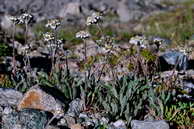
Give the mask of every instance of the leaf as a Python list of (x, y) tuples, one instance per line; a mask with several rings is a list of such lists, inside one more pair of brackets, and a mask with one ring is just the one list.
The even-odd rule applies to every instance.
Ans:
[(107, 112), (110, 112), (111, 110), (110, 106), (108, 105), (106, 101), (103, 101), (102, 104), (104, 108)]
[(112, 93), (114, 96), (114, 97), (118, 99), (118, 94), (116, 90), (116, 88), (112, 87), (112, 90), (111, 88)]
[(125, 108), (127, 104), (127, 96), (124, 96), (122, 100), (120, 101), (121, 105), (121, 109), (120, 116), (122, 115)]

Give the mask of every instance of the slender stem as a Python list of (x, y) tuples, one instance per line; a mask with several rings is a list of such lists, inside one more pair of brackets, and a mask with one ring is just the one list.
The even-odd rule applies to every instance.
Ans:
[(13, 51), (12, 56), (13, 56), (12, 60), (13, 68), (13, 72), (12, 70), (13, 75), (15, 75), (16, 69), (16, 63), (15, 50), (15, 35), (16, 29), (16, 25), (14, 22), (13, 27), (14, 29), (12, 34), (13, 44)]
[[(84, 54), (85, 58), (84, 61), (86, 64), (87, 58), (87, 49), (86, 40), (84, 38)], [(85, 92), (87, 89), (87, 83), (88, 85), (87, 80), (87, 74), (86, 76), (87, 72), (87, 66), (86, 69), (84, 73), (85, 83)]]
[[(52, 56), (51, 54), (52, 58), (51, 56), (52, 60), (51, 58), (52, 62), (52, 72), (54, 72), (56, 63), (56, 58), (55, 60), (56, 53), (57, 49), (56, 51), (57, 47), (56, 48), (54, 48), (50, 47), (52, 48)], [(55, 47), (55, 44), (57, 46), (57, 31), (55, 30), (53, 30), (54, 36), (54, 47)]]
[(29, 24), (25, 23), (25, 30), (26, 28), (25, 33), (25, 45), (27, 45), (27, 37), (28, 29), (28, 25)]
[(69, 69), (68, 64), (68, 60), (67, 53), (65, 56), (66, 68), (67, 75), (69, 75)]
[[(50, 53), (51, 59), (51, 76), (53, 74), (54, 70), (54, 55), (53, 52), (54, 50), (51, 45), (51, 55)], [(50, 44), (52, 45), (51, 42)]]
[(98, 83), (100, 81), (102, 74), (106, 65), (106, 63), (104, 63), (102, 68), (100, 72), (100, 74), (97, 81)]
[[(97, 82), (99, 82), (103, 73), (104, 69), (106, 65), (106, 63), (104, 63), (102, 68), (100, 72), (100, 74), (98, 78)], [(111, 48), (107, 53), (107, 57), (108, 59), (109, 55), (113, 48), (113, 45)], [(107, 59), (106, 58), (106, 60), (107, 60)]]
[(101, 35), (103, 35), (103, 32), (101, 28), (99, 23), (97, 23), (97, 26), (100, 31)]
[(86, 40), (84, 40), (84, 51), (85, 61), (87, 61), (87, 49)]
[[(29, 44), (28, 43), (28, 36), (27, 38), (28, 34), (28, 23), (25, 23), (26, 30), (25, 33), (25, 45)], [(27, 60), (27, 66), (30, 72), (31, 72), (31, 66), (29, 56), (27, 54), (26, 52), (26, 54), (27, 58), (26, 56)], [(29, 48), (30, 50), (30, 47)]]

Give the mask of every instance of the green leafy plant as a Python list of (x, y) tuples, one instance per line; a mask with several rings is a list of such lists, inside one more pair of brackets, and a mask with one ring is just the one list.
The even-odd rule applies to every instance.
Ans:
[(8, 45), (4, 43), (0, 43), (0, 56), (11, 56), (12, 54), (12, 50)]
[(123, 118), (127, 121), (127, 124), (129, 124), (132, 119), (135, 118), (143, 112), (144, 106), (144, 102), (145, 102), (147, 97), (148, 85), (144, 84), (146, 83), (139, 80), (134, 80), (130, 79), (127, 77), (123, 77), (117, 85), (112, 85), (110, 84), (104, 85), (104, 87), (106, 91), (106, 96), (103, 96), (102, 102), (101, 102), (105, 110), (111, 117), (116, 119)]
[(185, 125), (189, 126), (194, 125), (193, 122), (194, 118), (193, 116), (194, 110), (193, 112), (194, 107), (194, 103), (188, 102), (178, 102), (178, 104), (174, 104), (168, 107), (166, 105), (165, 111), (164, 118), (169, 121), (174, 123), (180, 126)]
[(65, 99), (69, 101), (70, 101), (76, 98), (76, 97), (80, 97), (77, 95), (79, 95), (80, 87), (82, 83), (81, 80), (78, 79), (78, 80), (74, 77), (67, 74), (67, 72), (62, 70), (61, 72), (54, 72), (50, 77), (48, 74), (44, 73), (39, 74), (38, 83), (39, 84), (44, 86), (53, 87), (57, 88), (58, 89), (63, 93), (66, 98)]
[(164, 119), (165, 107), (165, 106), (170, 104), (172, 101), (172, 94), (170, 92), (166, 91), (160, 91), (160, 93), (155, 92), (154, 89), (150, 88), (149, 95), (149, 100), (148, 98), (149, 103), (149, 107), (148, 108), (151, 114), (151, 115), (155, 117), (155, 119)]
[(193, 119), (193, 112), (194, 105), (193, 103), (183, 102), (175, 100), (173, 95), (171, 92), (173, 91), (160, 91), (159, 93), (154, 91), (153, 89), (150, 89), (149, 96), (149, 105), (148, 110), (149, 108), (149, 113), (156, 119), (164, 119), (175, 124), (179, 126), (186, 125), (192, 125)]

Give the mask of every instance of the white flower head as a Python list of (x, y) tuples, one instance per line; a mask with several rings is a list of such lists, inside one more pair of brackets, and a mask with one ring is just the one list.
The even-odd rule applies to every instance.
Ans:
[(43, 34), (44, 40), (45, 41), (47, 42), (52, 41), (55, 39), (54, 34), (50, 32), (45, 32), (47, 33)]
[(45, 26), (54, 30), (56, 30), (59, 25), (60, 27), (61, 23), (59, 19), (52, 19), (50, 20), (49, 20), (47, 24)]
[(95, 12), (92, 14), (92, 18), (93, 16), (96, 20), (100, 20), (102, 17), (99, 12)]
[(27, 45), (22, 46), (21, 49), (21, 53), (24, 54), (28, 54), (30, 51), (32, 47), (32, 46), (27, 44)]
[(9, 16), (9, 19), (12, 23), (17, 24), (18, 24), (18, 18), (15, 16)]
[(86, 39), (90, 37), (91, 36), (89, 32), (85, 31), (80, 31), (76, 33), (76, 38)]
[(91, 15), (93, 16), (88, 17), (86, 21), (86, 25), (89, 26), (89, 25), (98, 23), (102, 18), (102, 17), (99, 12), (95, 12)]
[[(62, 40), (56, 40), (56, 43), (53, 42), (47, 45), (48, 48), (58, 49), (63, 48), (63, 44)], [(54, 39), (53, 38), (53, 40), (54, 40)]]
[(135, 45), (136, 45), (142, 48), (146, 48), (146, 46), (148, 43), (148, 42), (145, 36), (137, 36), (139, 35), (136, 36), (131, 38), (129, 42), (130, 44)]
[(27, 24), (32, 20), (33, 16), (31, 14), (27, 13), (23, 13), (19, 18), (20, 19), (20, 23), (22, 24), (26, 23), (24, 24)]
[(56, 44), (58, 48), (63, 48), (63, 44), (62, 40), (56, 40)]

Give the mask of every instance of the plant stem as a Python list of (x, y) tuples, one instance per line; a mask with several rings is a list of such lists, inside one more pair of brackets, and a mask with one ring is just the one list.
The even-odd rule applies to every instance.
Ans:
[(13, 72), (12, 70), (13, 75), (15, 75), (16, 69), (16, 63), (15, 50), (15, 35), (16, 29), (16, 25), (14, 22), (13, 27), (14, 29), (12, 34), (13, 44), (13, 51), (12, 56), (13, 56), (12, 60), (13, 68)]
[[(103, 71), (106, 65), (106, 63), (104, 63), (102, 68), (100, 72), (100, 74), (97, 81), (98, 83), (100, 81)], [(111, 48), (107, 53), (107, 56), (106, 59), (107, 57), (106, 61), (108, 58), (110, 53), (113, 49), (113, 45)]]
[(68, 60), (67, 53), (65, 56), (66, 68), (67, 75), (69, 75), (69, 69), (68, 64)]
[(103, 35), (103, 32), (101, 28), (99, 23), (97, 23), (97, 26), (100, 31), (101, 35)]

